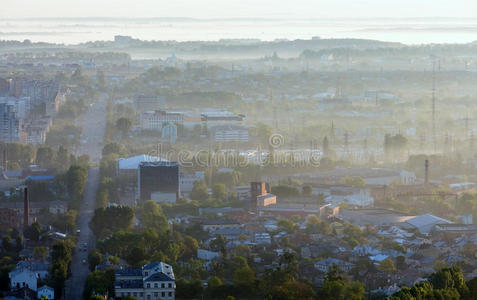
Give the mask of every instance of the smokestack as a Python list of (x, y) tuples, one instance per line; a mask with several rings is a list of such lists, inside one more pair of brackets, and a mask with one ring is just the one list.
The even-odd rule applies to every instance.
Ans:
[(26, 186), (24, 189), (24, 226), (25, 230), (30, 224), (29, 223), (30, 218), (29, 209), (29, 196), (28, 189)]
[(429, 162), (427, 158), (425, 161), (425, 184), (427, 185), (429, 182)]

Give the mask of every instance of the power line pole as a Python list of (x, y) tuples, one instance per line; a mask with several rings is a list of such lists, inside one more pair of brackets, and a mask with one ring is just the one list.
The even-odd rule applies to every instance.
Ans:
[(432, 81), (432, 128), (433, 140), (434, 150), (435, 152), (437, 147), (436, 136), (436, 120), (435, 101), (436, 103), (435, 94), (435, 59), (433, 62)]

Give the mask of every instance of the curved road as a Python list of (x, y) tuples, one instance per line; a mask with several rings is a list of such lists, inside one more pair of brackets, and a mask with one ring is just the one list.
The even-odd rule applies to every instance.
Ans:
[[(88, 225), (95, 208), (95, 198), (99, 180), (99, 166), (90, 166), (88, 174), (88, 180), (85, 188), (83, 200), (78, 217), (78, 222), (77, 227), (80, 231), (78, 239), (78, 247), (75, 252), (71, 266), (71, 276), (66, 283), (63, 299), (72, 300), (83, 299), (82, 293), (89, 271), (87, 260), (88, 253), (95, 245), (95, 238)], [(102, 144), (105, 130), (106, 120), (106, 97), (103, 95), (96, 103), (92, 105), (81, 121), (80, 124), (83, 129), (82, 141), (77, 154), (80, 155), (86, 154), (90, 156), (90, 162), (97, 163), (101, 160)], [(83, 249), (86, 245), (86, 250)]]

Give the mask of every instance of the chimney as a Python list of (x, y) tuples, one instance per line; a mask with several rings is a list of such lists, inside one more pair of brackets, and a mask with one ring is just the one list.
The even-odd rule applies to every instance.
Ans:
[(24, 189), (24, 226), (25, 230), (30, 224), (29, 223), (30, 216), (29, 207), (29, 196), (28, 189), (26, 186)]
[(425, 161), (425, 184), (427, 185), (429, 182), (429, 162), (427, 158)]
[(251, 182), (251, 203), (253, 207), (256, 207), (257, 205), (257, 197), (263, 195), (267, 194), (267, 184), (264, 182)]

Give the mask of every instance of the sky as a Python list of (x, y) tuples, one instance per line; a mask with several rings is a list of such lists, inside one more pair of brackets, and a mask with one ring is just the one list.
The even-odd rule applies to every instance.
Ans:
[(0, 0), (0, 18), (5, 19), (28, 18), (117, 17), (139, 18), (144, 17), (182, 17), (206, 19), (211, 18), (298, 18), (416, 18), (421, 17), (428, 18), (432, 17), (477, 18), (477, 1), (473, 0), (285, 0), (152, 0)]

